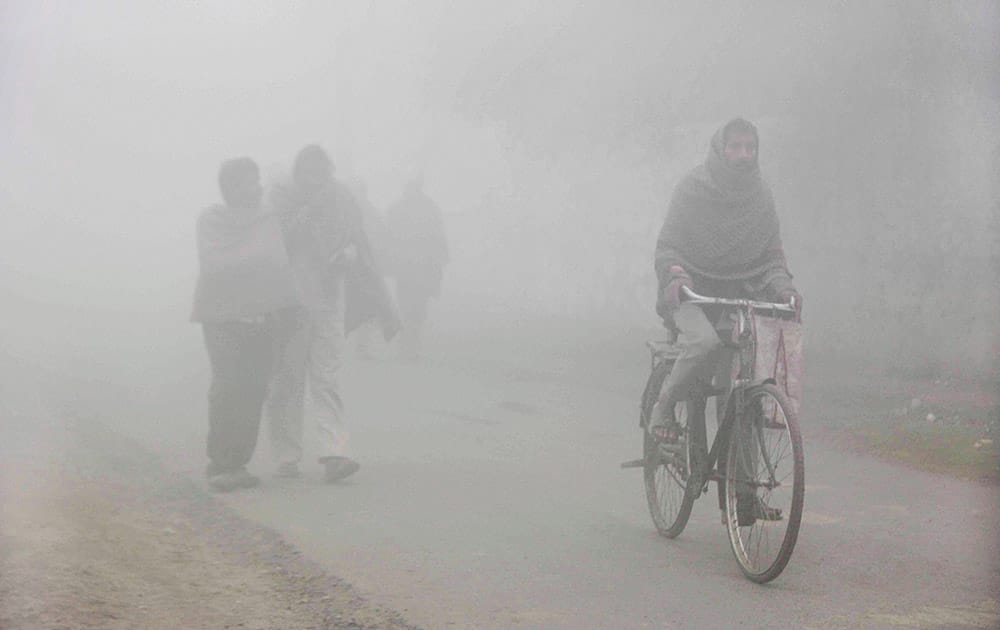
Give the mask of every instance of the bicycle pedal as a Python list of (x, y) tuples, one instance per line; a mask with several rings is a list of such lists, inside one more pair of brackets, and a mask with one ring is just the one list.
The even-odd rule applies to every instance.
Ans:
[(682, 442), (675, 443), (662, 443), (658, 445), (661, 452), (673, 455), (682, 455), (686, 453), (686, 445)]

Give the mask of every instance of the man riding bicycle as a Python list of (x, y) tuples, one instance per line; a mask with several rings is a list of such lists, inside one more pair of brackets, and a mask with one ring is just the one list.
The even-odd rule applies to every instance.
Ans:
[[(684, 302), (684, 286), (702, 295), (792, 303), (800, 311), (802, 300), (795, 288), (785, 260), (772, 193), (758, 169), (759, 136), (755, 125), (738, 117), (714, 133), (706, 161), (686, 175), (676, 187), (656, 245), (655, 266), (659, 282), (657, 312), (676, 335), (680, 353), (659, 394), (648, 428), (652, 438), (665, 442), (676, 438), (678, 429), (674, 415), (676, 404), (704, 391), (701, 385), (709, 380), (726, 352), (716, 327), (724, 327), (726, 314), (712, 306), (701, 307)], [(766, 517), (767, 507), (748, 500), (741, 502), (741, 522)]]

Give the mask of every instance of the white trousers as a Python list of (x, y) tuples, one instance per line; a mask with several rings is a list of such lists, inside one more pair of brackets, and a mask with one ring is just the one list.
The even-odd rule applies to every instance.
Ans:
[(344, 285), (342, 277), (336, 285), (334, 298), (326, 308), (305, 310), (291, 334), (273, 378), (265, 408), (265, 415), (272, 455), (278, 463), (296, 463), (302, 460), (304, 421), (307, 416), (315, 422), (317, 439), (316, 451), (319, 458), (348, 455), (350, 438), (344, 418), (344, 409), (338, 377), (347, 349), (344, 319)]

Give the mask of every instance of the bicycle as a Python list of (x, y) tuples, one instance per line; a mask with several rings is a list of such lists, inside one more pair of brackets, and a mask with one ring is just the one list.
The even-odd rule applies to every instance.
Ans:
[[(766, 583), (777, 577), (787, 565), (797, 540), (804, 501), (804, 456), (796, 406), (786, 393), (790, 382), (797, 391), (797, 375), (789, 375), (784, 335), (776, 351), (773, 374), (767, 374), (768, 357), (761, 357), (761, 345), (774, 349), (774, 340), (759, 345), (758, 328), (784, 331), (782, 322), (797, 321), (795, 305), (702, 296), (685, 287), (685, 293), (690, 303), (719, 305), (735, 309), (736, 323), (727, 346), (734, 353), (731, 388), (703, 387), (701, 392), (675, 405), (675, 439), (657, 442), (647, 430), (661, 388), (680, 352), (672, 342), (646, 342), (651, 351), (651, 370), (641, 402), (640, 423), (644, 435), (643, 458), (622, 464), (622, 468), (643, 468), (646, 497), (654, 525), (660, 534), (671, 539), (679, 535), (687, 525), (695, 499), (708, 492), (708, 484), (714, 480), (718, 485), (719, 502), (733, 552), (744, 576), (757, 583)], [(705, 410), (710, 396), (726, 406), (712, 445), (708, 449)], [(794, 343), (791, 351), (799, 353), (792, 360), (800, 359), (800, 346)], [(801, 332), (797, 323), (787, 329)]]

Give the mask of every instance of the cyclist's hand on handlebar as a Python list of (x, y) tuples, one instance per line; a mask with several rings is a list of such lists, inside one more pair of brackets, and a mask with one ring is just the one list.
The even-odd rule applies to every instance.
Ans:
[(677, 308), (684, 299), (683, 287), (690, 287), (691, 282), (690, 278), (682, 267), (676, 266), (671, 266), (670, 271), (672, 278), (663, 289), (661, 299), (667, 312), (671, 312)]

